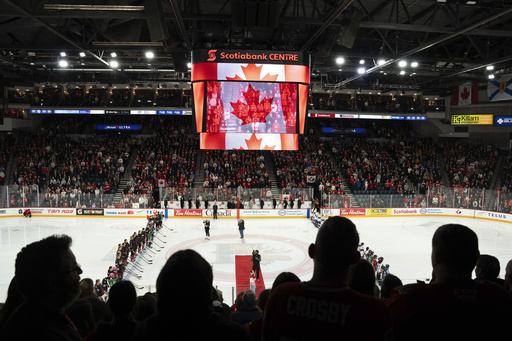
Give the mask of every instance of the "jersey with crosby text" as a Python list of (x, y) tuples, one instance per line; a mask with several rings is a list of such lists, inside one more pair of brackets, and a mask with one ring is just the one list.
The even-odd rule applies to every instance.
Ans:
[(392, 340), (391, 317), (383, 304), (375, 298), (360, 294), (353, 290), (346, 287), (342, 288), (330, 288), (313, 286), (304, 281), (303, 283), (284, 283), (274, 289), (266, 307), (262, 332), (264, 341), (285, 340)]

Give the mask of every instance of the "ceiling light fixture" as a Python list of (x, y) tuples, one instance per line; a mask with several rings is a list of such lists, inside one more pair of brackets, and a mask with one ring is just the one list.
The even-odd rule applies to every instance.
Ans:
[(343, 57), (339, 57), (336, 59), (336, 63), (339, 64), (344, 64), (345, 60)]
[(142, 12), (145, 10), (144, 6), (135, 6), (113, 5), (82, 5), (60, 4), (45, 4), (44, 7), (45, 10), (50, 10), (61, 11), (65, 10), (82, 11), (138, 11)]
[(151, 51), (147, 51), (145, 54), (146, 58), (150, 59), (154, 58), (154, 53)]

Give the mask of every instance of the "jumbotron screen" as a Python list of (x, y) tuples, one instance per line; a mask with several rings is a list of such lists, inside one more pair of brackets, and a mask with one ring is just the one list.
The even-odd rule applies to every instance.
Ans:
[(293, 134), (297, 133), (297, 83), (244, 82), (208, 81), (206, 88), (206, 133), (252, 133)]
[(193, 50), (192, 55), (192, 72), (191, 76), (193, 93), (195, 122), (197, 130), (200, 134), (200, 149), (247, 149), (298, 150), (298, 135), (304, 132), (304, 128), (310, 77), (310, 58), (308, 54), (297, 52), (204, 50)]

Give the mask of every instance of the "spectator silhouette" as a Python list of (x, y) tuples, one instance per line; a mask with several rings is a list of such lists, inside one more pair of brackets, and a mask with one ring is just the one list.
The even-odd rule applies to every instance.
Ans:
[(135, 320), (139, 323), (143, 321), (154, 313), (156, 312), (157, 301), (155, 295), (155, 294), (148, 292), (142, 296), (137, 297), (136, 303), (133, 314)]
[(256, 305), (256, 296), (254, 292), (250, 290), (246, 290), (242, 297), (243, 301), (243, 306), (235, 312), (231, 313), (231, 321), (235, 322), (244, 327), (248, 322), (249, 323), (258, 318), (261, 317), (262, 313)]
[(484, 280), (492, 282), (501, 286), (501, 287), (505, 287), (505, 281), (499, 278), (500, 269), (500, 265), (499, 261), (496, 257), (489, 255), (484, 254), (479, 257), (476, 265), (475, 272), (477, 281), (481, 281)]
[(447, 224), (438, 228), (434, 234), (432, 241), (432, 252), (431, 259), (435, 276), (435, 282), (430, 284), (416, 284), (412, 286), (405, 292), (393, 294), (387, 302), (388, 308), (393, 317), (395, 336), (397, 340), (480, 340), (491, 340), (507, 334), (509, 324), (512, 318), (512, 300), (505, 290), (494, 284), (486, 281), (480, 282), (472, 280), (472, 273), (479, 257), (478, 237), (472, 230), (465, 226), (457, 224)]
[(505, 271), (505, 289), (508, 290), (511, 295), (512, 295), (512, 260), (510, 260), (507, 264)]
[(26, 246), (18, 253), (15, 264), (15, 270), (16, 284), (25, 301), (11, 316), (0, 333), (1, 341), (16, 340), (28, 340), (32, 339), (45, 340), (81, 340), (80, 335), (75, 327), (66, 316), (66, 310), (78, 296), (80, 292), (79, 282), (82, 271), (70, 249), (73, 240), (67, 235), (58, 236), (54, 235), (33, 243)]
[[(246, 329), (248, 333), (251, 340), (261, 340), (261, 331), (263, 320), (263, 316), (252, 321)], [(271, 291), (278, 286), (283, 283), (296, 282), (300, 282), (300, 278), (292, 272), (281, 272), (274, 281), (272, 287)], [(264, 314), (266, 306), (269, 297), (265, 297), (267, 292), (269, 296), (271, 292), (267, 288), (260, 293), (258, 300), (258, 305)]]
[(81, 292), (80, 297), (85, 299), (90, 302), (92, 310), (94, 316), (94, 320), (96, 323), (100, 321), (103, 316), (105, 312), (105, 302), (99, 299), (94, 292), (94, 281), (90, 278), (85, 278), (80, 281), (80, 286)]
[[(258, 317), (260, 318), (255, 319), (251, 322), (245, 325), (244, 327), (248, 334), (251, 340), (260, 341), (261, 339), (261, 330), (263, 319), (263, 317)], [(271, 292), (271, 289), (264, 289), (259, 295), (257, 301), (257, 305), (261, 312), (264, 314), (267, 302)]]
[(359, 236), (355, 225), (348, 218), (338, 216), (328, 218), (320, 228), (317, 235), (315, 243), (310, 245), (308, 252), (314, 263), (313, 275), (310, 281), (301, 283), (284, 283), (273, 289), (266, 307), (263, 326), (263, 337), (266, 341), (271, 340), (289, 339), (300, 340), (329, 340), (350, 339), (383, 340), (391, 338), (391, 319), (385, 307), (378, 299), (361, 294), (347, 287), (349, 267), (359, 261), (361, 255), (357, 249), (359, 242)]
[(243, 297), (244, 291), (242, 291), (238, 293), (235, 299), (235, 301), (231, 307), (232, 312), (234, 312), (238, 310), (243, 307)]
[(72, 321), (82, 338), (86, 337), (92, 332), (96, 329), (97, 324), (93, 312), (91, 302), (84, 298), (78, 297), (72, 304), (67, 311), (67, 315), (71, 321)]
[(173, 339), (202, 340), (249, 340), (243, 328), (229, 321), (225, 321), (213, 310), (211, 292), (213, 277), (212, 269), (209, 263), (194, 250), (187, 249), (178, 251), (169, 258), (158, 276), (156, 285), (157, 293), (157, 312), (140, 324), (132, 340), (160, 340), (167, 339), (171, 335)]
[(381, 298), (384, 299), (388, 299), (391, 295), (392, 290), (396, 288), (401, 287), (403, 284), (399, 277), (396, 277), (398, 276), (392, 274), (387, 274), (382, 282), (381, 291)]
[(375, 271), (372, 265), (365, 259), (360, 259), (358, 262), (350, 267), (348, 284), (350, 288), (360, 293), (365, 294), (370, 296), (379, 297), (376, 294), (379, 290), (376, 284), (375, 275)]
[(0, 332), (3, 326), (8, 319), (12, 314), (24, 301), (23, 297), (19, 291), (16, 285), (16, 280), (14, 276), (9, 284), (7, 297), (4, 304), (0, 309)]
[(222, 291), (218, 289), (216, 289), (212, 286), (211, 292), (212, 296), (213, 309), (226, 320), (230, 320), (231, 310), (231, 309), (228, 304), (223, 303), (222, 295)]
[(121, 340), (129, 340), (137, 328), (137, 323), (132, 316), (132, 312), (135, 306), (137, 298), (135, 287), (131, 282), (122, 280), (115, 283), (110, 289), (107, 304), (112, 314), (112, 321), (99, 324), (97, 329), (88, 339), (88, 341), (96, 341), (120, 339)]
[(276, 278), (274, 281), (272, 286), (272, 290), (274, 289), (281, 284), (285, 283), (294, 282), (300, 282), (300, 278), (295, 274), (291, 272), (281, 272)]

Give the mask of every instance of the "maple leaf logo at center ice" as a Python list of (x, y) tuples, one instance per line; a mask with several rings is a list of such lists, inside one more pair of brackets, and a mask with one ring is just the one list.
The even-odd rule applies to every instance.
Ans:
[(466, 87), (464, 87), (464, 89), (461, 93), (460, 95), (463, 100), (467, 100), (468, 99), (470, 94)]
[(243, 101), (239, 100), (235, 103), (231, 102), (231, 105), (233, 108), (232, 114), (242, 120), (242, 125), (259, 122), (264, 123), (266, 122), (266, 117), (270, 112), (272, 110), (271, 105), (273, 101), (273, 97), (265, 97), (261, 102), (259, 101), (260, 95), (260, 90), (256, 90), (249, 84), (247, 91), (242, 93), (245, 100), (245, 104)]

